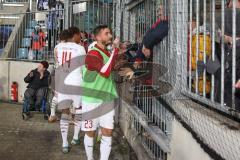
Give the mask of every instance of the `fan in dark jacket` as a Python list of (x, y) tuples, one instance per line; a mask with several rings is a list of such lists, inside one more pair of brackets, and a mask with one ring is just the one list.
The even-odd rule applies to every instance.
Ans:
[[(141, 47), (140, 48), (135, 45), (134, 46), (133, 48), (136, 50), (136, 55), (132, 56), (130, 52), (129, 51), (128, 53), (129, 49), (126, 53), (127, 56), (129, 61), (134, 63), (135, 65), (133, 66), (137, 66), (140, 64), (144, 61), (152, 61), (153, 54), (152, 53), (154, 47), (158, 44), (166, 37), (167, 37), (169, 29), (168, 26), (168, 21), (165, 17), (164, 19), (160, 19), (155, 23), (152, 26), (146, 33), (144, 36)], [(130, 80), (135, 74), (132, 67), (130, 68), (121, 68), (121, 71), (118, 73), (122, 76), (129, 77)]]
[[(225, 32), (224, 35), (221, 35), (221, 17), (217, 17), (216, 20), (216, 30), (218, 31), (219, 37), (224, 36), (224, 67), (224, 103), (229, 107), (233, 106), (232, 97), (232, 80), (233, 82), (232, 75), (232, 56), (233, 44), (232, 46), (233, 40), (233, 20), (232, 14), (233, 10), (232, 8), (233, 3), (232, 0), (229, 0), (227, 4), (227, 9), (226, 7), (224, 17), (225, 21), (224, 28)], [(237, 7), (236, 12), (236, 58), (235, 56), (236, 64), (236, 88), (234, 96), (235, 96), (235, 109), (239, 111), (240, 111), (240, 0), (238, 0), (236, 6)], [(219, 66), (219, 69), (214, 73), (216, 77), (216, 85), (215, 83), (216, 89), (215, 88), (216, 93), (216, 97), (218, 102), (220, 102), (221, 94), (221, 84), (219, 79), (221, 79), (221, 69)], [(216, 47), (216, 51), (217, 59), (218, 57), (221, 62), (221, 50), (220, 45), (219, 43)]]
[[(168, 29), (169, 31), (168, 24), (168, 20), (163, 20), (159, 19), (156, 23), (152, 25), (151, 29), (148, 30), (144, 37), (142, 42), (143, 44), (143, 49), (146, 48), (144, 49), (152, 50), (154, 47), (155, 46), (163, 40), (168, 34)], [(144, 50), (143, 51), (144, 53)]]
[(40, 109), (42, 100), (43, 99), (47, 89), (49, 85), (49, 80), (50, 72), (48, 71), (47, 70), (49, 66), (48, 62), (44, 61), (43, 61), (39, 63), (38, 68), (35, 69), (30, 72), (24, 79), (25, 82), (28, 83), (27, 89), (24, 94), (24, 98), (26, 102), (27, 99), (29, 105), (32, 106), (34, 105), (34, 101), (35, 103), (35, 109), (38, 110)]

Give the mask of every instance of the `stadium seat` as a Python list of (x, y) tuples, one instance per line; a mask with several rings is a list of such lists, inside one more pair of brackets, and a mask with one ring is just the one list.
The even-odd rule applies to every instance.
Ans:
[(23, 38), (22, 41), (22, 47), (30, 47), (31, 45), (31, 39), (29, 38)]
[(33, 20), (30, 22), (30, 26), (28, 27), (33, 28), (37, 25), (37, 21)]
[(28, 49), (26, 48), (18, 48), (18, 53), (17, 58), (20, 59), (27, 59), (28, 57)]
[(31, 37), (32, 33), (34, 30), (32, 29), (26, 29), (25, 31), (25, 35), (23, 36), (27, 37)]

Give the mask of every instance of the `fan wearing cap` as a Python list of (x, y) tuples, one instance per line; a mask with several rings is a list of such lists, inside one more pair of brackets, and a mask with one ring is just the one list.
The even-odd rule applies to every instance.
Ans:
[(49, 65), (47, 61), (43, 61), (41, 62), (40, 62), (37, 68), (33, 70), (31, 70), (29, 74), (24, 78), (25, 83), (28, 83), (27, 89), (24, 94), (24, 99), (28, 101), (29, 103), (29, 107), (33, 105), (34, 105), (34, 99), (36, 99), (35, 104), (35, 108), (36, 110), (40, 109), (41, 105), (41, 102), (44, 96), (44, 94), (49, 85), (48, 81), (50, 73), (49, 72), (47, 69), (48, 69)]

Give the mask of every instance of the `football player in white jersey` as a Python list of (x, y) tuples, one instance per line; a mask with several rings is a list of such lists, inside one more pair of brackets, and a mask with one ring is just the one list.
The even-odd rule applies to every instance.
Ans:
[[(82, 82), (81, 65), (80, 66), (81, 61), (86, 54), (84, 47), (79, 45), (81, 38), (79, 29), (75, 27), (70, 27), (68, 31), (69, 38), (66, 43), (59, 44), (56, 51), (56, 59), (59, 66), (58, 68), (62, 68), (62, 70), (56, 72), (56, 77), (61, 79), (63, 74), (67, 75), (62, 82), (65, 84), (59, 84), (60, 79), (56, 79), (56, 87), (59, 87), (60, 91), (58, 91), (58, 107), (62, 112), (60, 123), (60, 127), (63, 141), (62, 148), (63, 153), (67, 153), (70, 151), (70, 147), (68, 143), (67, 137), (68, 133), (69, 123), (72, 119), (70, 111), (71, 105), (74, 109), (74, 135), (73, 139), (71, 143), (72, 145), (76, 145), (80, 143), (79, 140), (79, 135), (81, 124), (81, 96), (73, 91), (68, 91), (66, 90), (72, 86), (76, 88), (80, 86)], [(68, 71), (73, 70), (70, 72)], [(63, 73), (68, 72), (70, 73)]]
[[(68, 35), (68, 30), (63, 30), (60, 34), (59, 40), (60, 38), (60, 43), (55, 46), (54, 51), (54, 65), (53, 74), (55, 73), (55, 69), (59, 66), (58, 65), (56, 57), (57, 50), (58, 46), (60, 46), (67, 42), (69, 34)], [(57, 117), (55, 113), (56, 113), (56, 109), (58, 101), (57, 100), (57, 93), (55, 90), (54, 96), (52, 100), (50, 109), (51, 113), (49, 118), (48, 121), (50, 123), (56, 122), (58, 118)], [(52, 85), (54, 85), (54, 79), (53, 81), (51, 81), (53, 84), (51, 84), (52, 88), (56, 88)]]

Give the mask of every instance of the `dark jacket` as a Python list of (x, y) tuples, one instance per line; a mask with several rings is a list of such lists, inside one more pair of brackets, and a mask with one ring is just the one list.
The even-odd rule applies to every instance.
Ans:
[(143, 44), (146, 48), (150, 49), (154, 49), (152, 48), (164, 39), (162, 38), (165, 38), (168, 34), (168, 21), (164, 20), (165, 21), (160, 21), (154, 26), (150, 29), (148, 30), (143, 39)]
[[(226, 81), (231, 83), (232, 75), (232, 47), (227, 44), (225, 44), (225, 83)], [(237, 82), (240, 78), (240, 47), (236, 47), (236, 80)]]
[[(38, 69), (35, 69), (31, 71), (24, 79), (25, 83), (29, 83), (27, 87), (27, 88), (31, 88), (36, 90), (41, 88), (48, 87), (49, 85), (49, 78), (50, 72), (46, 70), (44, 73), (44, 75), (42, 79), (40, 79), (40, 73), (36, 70)], [(33, 72), (33, 76), (31, 77), (30, 78), (30, 73)]]
[(135, 62), (136, 58), (140, 55), (138, 55), (138, 51), (140, 51), (142, 47), (142, 44), (134, 43), (136, 44), (132, 44), (130, 45), (125, 53), (126, 57), (127, 55), (128, 62)]
[[(232, 36), (233, 34), (233, 28), (232, 30), (233, 24), (233, 20), (232, 15), (233, 9), (229, 8), (231, 9), (227, 8), (225, 11), (225, 26), (224, 24), (225, 30), (225, 35)], [(236, 9), (236, 36), (239, 37), (240, 37), (240, 9)], [(219, 20), (220, 22), (222, 21), (220, 20)], [(220, 23), (219, 26), (221, 25)]]
[[(224, 61), (225, 71), (225, 83), (231, 83), (232, 79), (232, 46), (228, 44), (225, 44), (224, 51), (225, 57)], [(225, 31), (225, 35), (233, 37), (232, 28), (233, 23), (232, 18), (232, 11), (234, 11), (230, 8), (227, 8), (225, 11), (225, 22), (224, 26)], [(240, 49), (239, 40), (237, 41), (236, 52), (236, 80), (240, 79)], [(236, 9), (236, 37), (240, 37), (240, 9)], [(215, 49), (216, 55), (219, 59), (220, 62), (221, 60), (221, 44), (217, 43), (216, 44)], [(216, 23), (217, 29), (221, 29), (221, 18), (220, 16), (216, 18)], [(221, 68), (219, 68), (217, 76), (219, 76), (220, 78), (221, 72)]]

